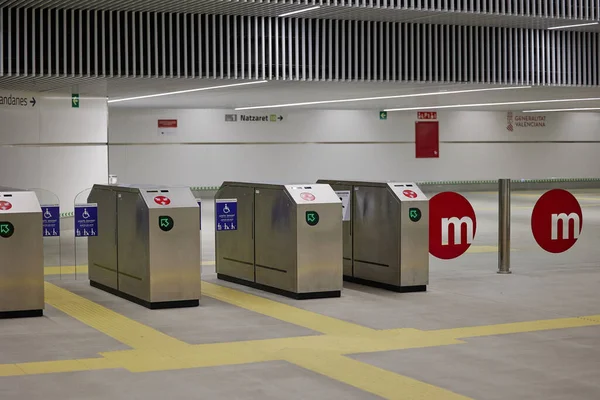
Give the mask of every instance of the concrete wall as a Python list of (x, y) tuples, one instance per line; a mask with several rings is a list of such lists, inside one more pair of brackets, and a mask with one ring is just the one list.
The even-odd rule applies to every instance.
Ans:
[[(40, 188), (52, 191), (59, 196), (63, 211), (73, 210), (73, 202), (77, 193), (89, 187), (96, 182), (105, 182), (107, 178), (108, 161), (107, 146), (107, 107), (105, 99), (81, 97), (80, 108), (71, 108), (71, 96), (12, 92), (1, 90), (0, 97), (5, 99), (10, 95), (16, 98), (27, 99), (27, 105), (0, 104), (0, 185), (24, 188)], [(33, 107), (32, 97), (37, 101)]]
[[(238, 112), (219, 110), (145, 110), (111, 108), (109, 115), (109, 173), (118, 174), (120, 182), (137, 183), (163, 183), (193, 185), (219, 185), (223, 180), (312, 181), (321, 177), (364, 179), (450, 180), (493, 179), (500, 177), (523, 178), (568, 177), (598, 177), (600, 167), (600, 114), (586, 113), (552, 113), (545, 115), (544, 127), (519, 127), (516, 117), (538, 115), (513, 113), (512, 131), (508, 129), (507, 112), (440, 112), (440, 159), (415, 159), (414, 130), (417, 113), (389, 113), (388, 120), (381, 121), (377, 111), (291, 111), (283, 113), (281, 122), (241, 122), (241, 115), (269, 116), (269, 112)], [(157, 128), (157, 119), (178, 119), (178, 127), (175, 132), (160, 134)], [(238, 122), (225, 122), (225, 114), (238, 113)]]

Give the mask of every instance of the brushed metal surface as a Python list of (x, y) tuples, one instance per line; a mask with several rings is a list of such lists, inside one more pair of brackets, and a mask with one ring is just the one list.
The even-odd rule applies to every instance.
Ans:
[(118, 233), (117, 237), (118, 245), (118, 289), (122, 292), (150, 302), (150, 272), (148, 267), (150, 262), (149, 235), (149, 214), (143, 198), (139, 192), (119, 191), (117, 195), (117, 210), (118, 220), (117, 225)]
[[(351, 204), (352, 212), (351, 223), (345, 222), (351, 231), (347, 234), (344, 229), (344, 240), (351, 236), (351, 250), (344, 246), (344, 275), (399, 287), (428, 285), (429, 269), (429, 200), (414, 182), (394, 182), (326, 180), (319, 180), (320, 183), (327, 183), (337, 190), (346, 190), (351, 187)], [(421, 219), (415, 223), (409, 219), (409, 212), (412, 207), (418, 207), (422, 214)], [(412, 198), (404, 194), (405, 189), (415, 193), (416, 197)], [(351, 275), (347, 260), (350, 253), (352, 268)]]
[(92, 237), (88, 237), (88, 275), (90, 280), (97, 282), (114, 289), (118, 289), (118, 280), (117, 241), (117, 195), (115, 191), (109, 188), (105, 188), (94, 186), (91, 191), (87, 201), (98, 204), (98, 228), (99, 236)]
[(234, 231), (215, 231), (216, 268), (217, 274), (223, 274), (253, 282), (255, 281), (254, 255), (254, 228), (253, 224), (254, 202), (254, 190), (252, 187), (236, 185), (235, 184), (229, 185), (224, 184), (220, 189), (215, 196), (215, 200), (220, 199), (237, 199), (238, 229)]
[(14, 234), (8, 238), (0, 238), (0, 312), (39, 310), (44, 309), (44, 273), (42, 225), (42, 212), (36, 194), (30, 191), (14, 191), (6, 188), (7, 191), (0, 192), (0, 200), (9, 201), (12, 205), (11, 210), (0, 210), (0, 220), (12, 223), (14, 227)]
[(353, 263), (352, 226), (354, 220), (352, 216), (354, 204), (352, 193), (352, 185), (348, 184), (337, 184), (332, 182), (330, 185), (334, 191), (350, 191), (350, 214), (351, 216), (349, 221), (342, 221), (342, 230), (343, 252), (343, 275), (353, 276)]
[[(191, 300), (200, 299), (201, 272), (200, 213), (199, 207), (190, 189), (185, 187), (168, 187), (148, 185), (95, 185), (90, 194), (89, 199), (94, 199), (98, 205), (100, 237), (90, 238), (90, 248), (95, 248), (90, 256), (90, 279), (95, 281), (97, 277), (105, 277), (107, 268), (98, 268), (101, 260), (116, 271), (116, 283), (111, 286), (100, 280), (96, 281), (123, 293), (151, 303)], [(167, 232), (160, 230), (159, 221), (160, 216), (170, 216), (174, 222), (173, 228)], [(167, 196), (170, 200), (169, 205), (160, 205), (153, 200), (158, 196)], [(114, 266), (110, 264), (114, 258)]]
[[(288, 185), (234, 182), (224, 182), (215, 199), (237, 198), (238, 202), (238, 229), (242, 230), (242, 224), (251, 226), (251, 231), (225, 231), (216, 233), (217, 273), (247, 280), (293, 293), (310, 293), (340, 291), (342, 287), (342, 258), (343, 253), (342, 234), (342, 203), (331, 187), (325, 184), (298, 184)], [(306, 211), (316, 211), (319, 215), (319, 223), (315, 226), (310, 226), (306, 221)], [(241, 267), (247, 265), (251, 270)], [(249, 272), (254, 274), (251, 278)]]

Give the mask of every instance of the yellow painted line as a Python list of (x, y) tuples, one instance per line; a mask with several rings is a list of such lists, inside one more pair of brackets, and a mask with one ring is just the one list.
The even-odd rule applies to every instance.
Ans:
[(46, 303), (54, 307), (89, 326), (113, 338), (122, 343), (135, 349), (152, 349), (167, 353), (171, 351), (187, 348), (189, 345), (102, 306), (50, 283), (45, 282), (45, 297)]
[[(88, 273), (88, 265), (81, 265), (76, 267), (74, 266), (48, 266), (44, 267), (44, 273), (46, 276), (59, 275), (64, 275), (75, 274), (75, 272), (80, 273)], [(212, 261), (203, 261), (201, 266), (214, 266), (216, 262)]]
[(465, 400), (469, 398), (439, 387), (432, 385), (368, 364), (337, 354), (332, 354), (328, 352), (296, 352), (287, 355), (285, 360), (304, 368), (381, 397), (388, 399), (417, 400)]
[(202, 294), (233, 305), (252, 311), (283, 321), (307, 328), (315, 331), (327, 334), (348, 335), (361, 335), (373, 333), (375, 331), (372, 329), (316, 313), (308, 311), (282, 303), (222, 286), (204, 282), (202, 284)]

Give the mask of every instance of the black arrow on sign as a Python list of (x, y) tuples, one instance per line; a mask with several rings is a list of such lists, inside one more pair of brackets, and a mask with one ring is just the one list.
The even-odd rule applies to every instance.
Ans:
[(283, 116), (280, 115), (278, 118), (279, 121), (282, 121), (283, 120)]
[(35, 106), (37, 102), (35, 99), (35, 97), (32, 97), (31, 101), (32, 107), (36, 107)]

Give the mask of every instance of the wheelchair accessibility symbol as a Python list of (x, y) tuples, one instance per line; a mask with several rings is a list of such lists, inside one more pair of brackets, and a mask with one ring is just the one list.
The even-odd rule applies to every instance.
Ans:
[(82, 216), (84, 219), (88, 219), (90, 218), (90, 214), (89, 213), (87, 210), (87, 208), (84, 208), (84, 210), (82, 214)]
[(229, 207), (228, 208), (228, 204), (225, 204), (222, 211), (223, 211), (224, 214), (229, 214), (231, 211)]
[(47, 219), (51, 219), (53, 216), (51, 212), (50, 212), (48, 208), (46, 208), (44, 214), (44, 218)]

